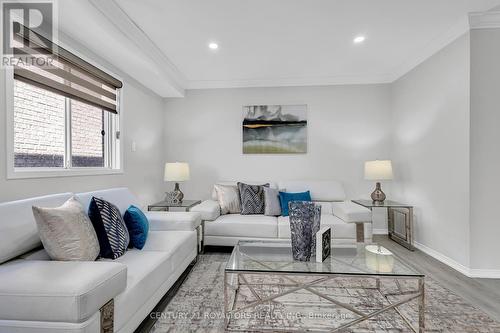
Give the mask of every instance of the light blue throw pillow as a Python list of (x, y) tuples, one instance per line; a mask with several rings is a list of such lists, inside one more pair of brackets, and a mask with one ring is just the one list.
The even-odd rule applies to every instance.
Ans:
[(305, 191), (307, 192), (292, 193), (284, 192), (279, 192), (282, 216), (288, 216), (289, 214), (289, 202), (294, 201), (312, 201), (311, 196), (309, 191)]
[(135, 248), (142, 249), (145, 245), (149, 229), (149, 222), (147, 218), (144, 214), (138, 207), (131, 205), (127, 210), (124, 215), (124, 220), (126, 224), (130, 237), (130, 245)]

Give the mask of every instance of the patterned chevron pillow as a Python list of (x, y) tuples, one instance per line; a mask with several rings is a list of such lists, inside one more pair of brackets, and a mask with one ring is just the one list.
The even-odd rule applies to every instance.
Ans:
[(265, 210), (265, 206), (264, 187), (269, 187), (269, 184), (259, 185), (250, 185), (238, 182), (237, 183), (240, 195), (241, 213), (243, 215), (260, 214), (264, 214)]
[(127, 249), (130, 240), (128, 231), (126, 225), (118, 208), (109, 202), (99, 198), (93, 197), (90, 203), (88, 214), (96, 232), (99, 241), (100, 249), (100, 257), (105, 258), (115, 259), (123, 255)]

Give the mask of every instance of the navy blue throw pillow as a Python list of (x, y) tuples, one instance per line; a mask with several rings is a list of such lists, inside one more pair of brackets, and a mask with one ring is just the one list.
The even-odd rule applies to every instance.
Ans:
[(90, 203), (88, 215), (93, 225), (97, 235), (100, 247), (100, 257), (104, 258), (115, 259), (123, 255), (127, 249), (129, 242), (129, 234), (127, 228), (119, 210), (116, 206), (105, 200), (93, 197)]
[(126, 224), (130, 237), (130, 245), (135, 248), (142, 249), (145, 245), (149, 229), (149, 223), (147, 218), (144, 214), (138, 207), (131, 205), (127, 210), (124, 215), (124, 220)]

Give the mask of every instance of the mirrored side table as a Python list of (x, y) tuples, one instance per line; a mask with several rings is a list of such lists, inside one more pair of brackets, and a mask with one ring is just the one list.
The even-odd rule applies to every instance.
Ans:
[(413, 237), (413, 206), (389, 200), (386, 200), (382, 203), (375, 203), (370, 200), (353, 200), (351, 201), (371, 210), (374, 208), (387, 208), (388, 228), (388, 234), (390, 239), (398, 243), (408, 249), (414, 252)]
[(171, 208), (181, 208), (185, 210), (186, 211), (188, 211), (193, 207), (201, 203), (201, 200), (184, 200), (180, 203), (173, 203), (165, 201), (161, 201), (148, 206), (148, 211), (170, 211)]

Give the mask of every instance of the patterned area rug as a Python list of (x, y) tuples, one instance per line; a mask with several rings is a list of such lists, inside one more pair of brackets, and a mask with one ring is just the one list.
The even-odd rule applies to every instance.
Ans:
[[(178, 332), (224, 332), (223, 306), (224, 302), (223, 281), (225, 264), (230, 254), (205, 254), (200, 256), (197, 263), (182, 286), (163, 312), (155, 314), (158, 319), (151, 333)], [(275, 302), (265, 304), (242, 312), (239, 316), (232, 319), (229, 327), (233, 329), (257, 331), (261, 328), (269, 329), (302, 330), (310, 326), (319, 331), (331, 330), (357, 318), (355, 314), (337, 306), (305, 290), (278, 298)], [(432, 280), (426, 278), (426, 332), (500, 332), (500, 324)], [(337, 279), (314, 286), (315, 290), (364, 312), (372, 312), (387, 304), (386, 300), (375, 290), (359, 288), (373, 285), (373, 280), (359, 278), (355, 280)], [(373, 332), (412, 332), (395, 310), (390, 311), (351, 327), (343, 331), (356, 333)], [(247, 282), (253, 285), (259, 297), (263, 297), (288, 290), (287, 281), (277, 276), (267, 278), (262, 275), (247, 275)], [(417, 301), (413, 301), (400, 307), (401, 313), (407, 317), (412, 325), (417, 326)], [(241, 294), (237, 298), (235, 306), (239, 308), (255, 301), (255, 297), (247, 287), (240, 287)], [(385, 280), (380, 288), (386, 293), (398, 290), (393, 282)], [(416, 284), (411, 281), (399, 286), (404, 290), (415, 289)], [(264, 282), (272, 282), (279, 282), (274, 286), (259, 286)]]

